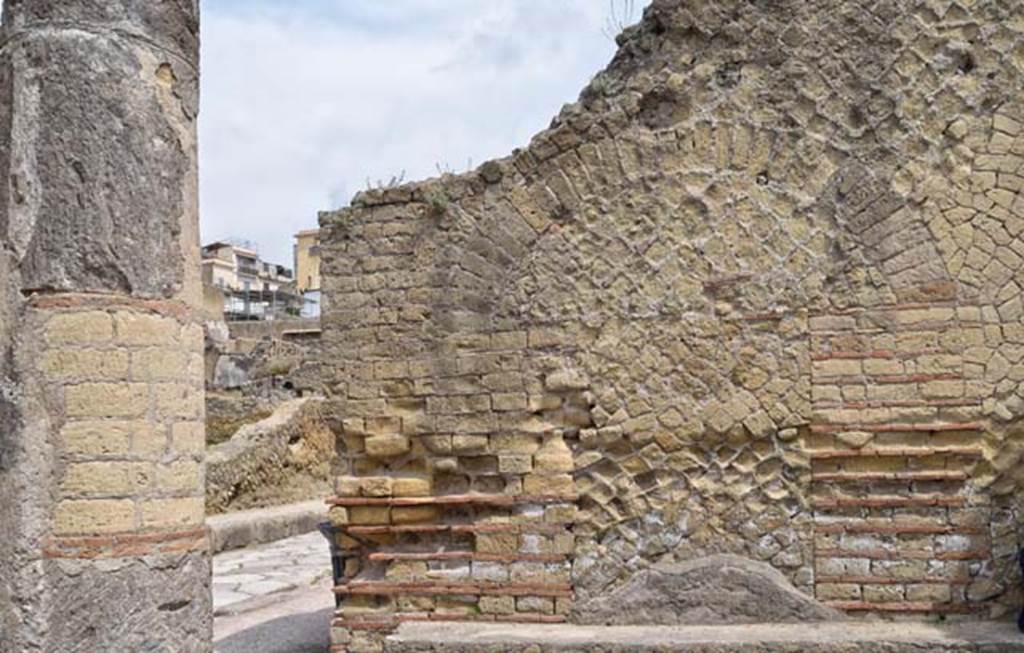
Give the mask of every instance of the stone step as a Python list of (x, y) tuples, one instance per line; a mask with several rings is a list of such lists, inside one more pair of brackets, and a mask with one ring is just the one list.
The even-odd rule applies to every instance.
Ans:
[(322, 500), (314, 500), (304, 502), (209, 516), (206, 520), (210, 533), (210, 540), (213, 553), (281, 540), (316, 531), (319, 524), (327, 519), (327, 508)]
[(406, 623), (385, 640), (385, 653), (525, 653), (529, 652), (560, 653), (853, 653), (1024, 653), (1024, 638), (1011, 623), (999, 622), (967, 623), (944, 625), (916, 622), (851, 621), (845, 622), (703, 626), (592, 626), (535, 624), (525, 628), (514, 624), (458, 623)]

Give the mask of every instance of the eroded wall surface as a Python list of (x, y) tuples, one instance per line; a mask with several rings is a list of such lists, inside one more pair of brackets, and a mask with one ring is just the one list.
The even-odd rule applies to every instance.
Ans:
[(324, 344), (337, 413), (346, 418), (335, 520), (349, 558), (335, 642), (370, 646), (363, 630), (442, 613), (468, 619), (556, 621), (571, 615), (571, 603), (601, 595), (649, 564), (727, 552), (770, 563), (807, 594), (851, 612), (999, 616), (1020, 599), (1016, 554), (1021, 532), (1023, 368), (1024, 160), (1024, 6), (1013, 1), (873, 0), (763, 2), (655, 0), (640, 25), (623, 33), (615, 60), (526, 148), (466, 175), (359, 194), (350, 209), (324, 214)]
[(206, 512), (211, 515), (220, 513), (279, 505), (325, 497), (331, 486), (331, 470), (335, 451), (333, 433), (324, 419), (318, 399), (305, 398), (283, 401), (266, 417), (241, 426), (229, 439), (209, 448), (206, 460)]

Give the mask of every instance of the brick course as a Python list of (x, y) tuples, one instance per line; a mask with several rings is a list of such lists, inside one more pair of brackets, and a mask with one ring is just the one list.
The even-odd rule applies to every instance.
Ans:
[[(90, 307), (86, 296), (77, 296), (75, 302), (58, 304), (54, 309), (39, 309), (49, 343), (39, 362), (40, 373), (54, 396), (63, 398), (65, 421), (58, 440), (62, 459), (58, 504), (54, 512), (54, 533), (60, 536), (110, 534), (120, 537), (152, 531), (179, 531), (200, 526), (204, 518), (201, 463), (204, 446), (203, 423), (194, 420), (202, 416), (202, 368), (189, 365), (190, 353), (161, 347), (180, 343), (185, 328), (177, 311), (169, 318), (147, 306), (114, 304), (97, 310)], [(55, 542), (54, 555), (79, 555), (80, 549)], [(132, 551), (145, 551), (145, 540), (138, 540)]]

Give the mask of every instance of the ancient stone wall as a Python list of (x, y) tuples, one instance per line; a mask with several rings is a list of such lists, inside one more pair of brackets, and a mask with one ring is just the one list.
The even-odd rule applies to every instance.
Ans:
[(227, 440), (209, 449), (207, 457), (206, 492), (206, 514), (277, 505), (326, 497), (331, 486), (330, 471), (334, 464), (334, 434), (324, 419), (320, 400), (307, 398), (284, 401), (267, 417), (242, 426)]
[(277, 388), (297, 391), (300, 397), (305, 392), (318, 393), (320, 378), (320, 321), (300, 319), (227, 323), (211, 319), (206, 322), (206, 336), (205, 359), (207, 388), (214, 390), (242, 390), (249, 393), (259, 390), (269, 391)]
[(195, 123), (198, 106), (198, 1), (8, 0), (4, 4), (0, 76), (0, 350), (0, 652), (206, 651), (211, 642), (210, 570), (203, 501), (203, 335), (200, 317), (196, 140)]
[(466, 175), (360, 194), (349, 209), (323, 214), (324, 348), (336, 410), (346, 421), (334, 519), (348, 556), (335, 640), (341, 646), (374, 646), (364, 633), (405, 620), (438, 618), (557, 622), (571, 616), (571, 603), (597, 598), (649, 565), (726, 552), (768, 562), (802, 591), (838, 608), (859, 613), (1001, 615), (1020, 598), (1016, 554), (1022, 531), (1024, 284), (1024, 103), (1024, 5), (1010, 0), (960, 3), (949, 0), (783, 0), (778, 2), (654, 0), (640, 25), (623, 33), (615, 60), (526, 148)]

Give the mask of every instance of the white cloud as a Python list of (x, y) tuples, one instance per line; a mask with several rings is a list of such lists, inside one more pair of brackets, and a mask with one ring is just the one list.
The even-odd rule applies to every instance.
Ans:
[(343, 206), (369, 179), (386, 179), (404, 170), (406, 181), (434, 175), (438, 164), (459, 171), (510, 151), (546, 125), (564, 103), (574, 100), (582, 86), (610, 60), (615, 45), (602, 33), (609, 7), (601, 0), (203, 0), (203, 94), (200, 120), (202, 233), (205, 240), (235, 235), (255, 241), (267, 259), (290, 264), (292, 233), (315, 225), (316, 211)]

